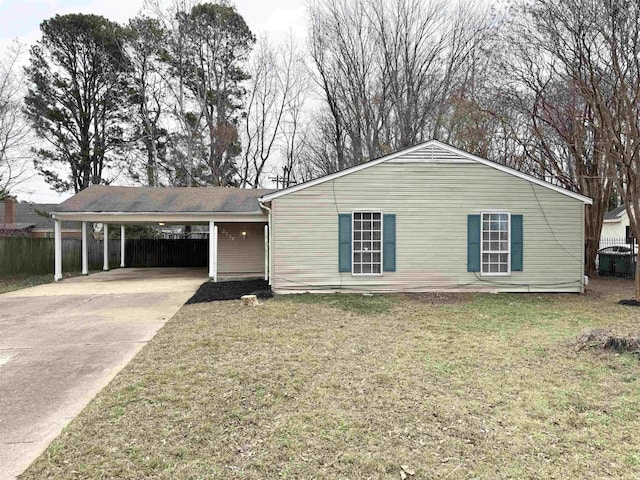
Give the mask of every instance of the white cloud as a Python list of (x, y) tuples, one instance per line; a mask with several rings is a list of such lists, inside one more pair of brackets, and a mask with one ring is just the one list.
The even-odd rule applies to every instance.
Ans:
[(59, 0), (21, 0), (25, 3), (39, 4), (43, 4), (48, 5), (54, 7), (58, 5), (59, 4)]
[(301, 37), (305, 36), (306, 32), (305, 23), (306, 25), (305, 10), (302, 6), (295, 9), (277, 9), (272, 12), (261, 26), (262, 30), (270, 33), (282, 33), (286, 34), (290, 31), (293, 31), (296, 36)]
[(45, 182), (43, 177), (35, 175), (31, 178), (21, 183), (14, 189), (11, 191), (17, 196), (20, 201), (28, 201), (38, 203), (58, 203), (63, 201), (72, 196), (72, 192), (63, 193), (61, 194), (51, 190), (50, 186)]
[(80, 13), (101, 15), (113, 21), (124, 23), (137, 14), (143, 8), (143, 0), (112, 0), (110, 1), (96, 0), (81, 6), (76, 6), (64, 7), (56, 9), (56, 14)]

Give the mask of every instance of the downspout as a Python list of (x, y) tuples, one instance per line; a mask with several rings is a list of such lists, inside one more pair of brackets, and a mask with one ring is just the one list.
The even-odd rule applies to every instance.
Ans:
[(272, 284), (272, 274), (273, 270), (272, 261), (272, 211), (270, 207), (266, 206), (263, 202), (262, 198), (258, 198), (261, 208), (267, 210), (268, 214), (268, 280), (270, 287)]

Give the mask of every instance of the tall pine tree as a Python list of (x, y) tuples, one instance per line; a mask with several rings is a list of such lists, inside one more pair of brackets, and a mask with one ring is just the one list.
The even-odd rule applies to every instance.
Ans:
[(57, 191), (73, 190), (77, 193), (92, 184), (102, 184), (110, 182), (106, 177), (109, 167), (115, 167), (118, 160), (118, 148), (122, 145), (123, 107), (128, 62), (120, 40), (123, 36), (119, 26), (103, 17), (94, 15), (71, 14), (62, 16), (58, 15), (41, 23), (42, 38), (31, 50), (30, 65), (25, 69), (31, 85), (25, 100), (27, 113), (39, 137), (44, 140), (46, 146), (36, 150), (35, 166)]

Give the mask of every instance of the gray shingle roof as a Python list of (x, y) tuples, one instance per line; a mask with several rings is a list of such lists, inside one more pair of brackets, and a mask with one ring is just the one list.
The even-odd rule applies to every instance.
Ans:
[(262, 213), (258, 200), (260, 196), (272, 192), (272, 190), (256, 189), (247, 189), (220, 187), (169, 187), (163, 188), (141, 187), (103, 186), (91, 186), (60, 204), (53, 212), (138, 212), (189, 213)]
[(604, 219), (607, 220), (615, 220), (619, 218), (625, 211), (625, 207), (626, 206), (622, 205), (611, 210), (605, 214)]
[[(54, 226), (54, 222), (49, 214), (60, 206), (57, 204), (47, 204), (27, 203), (23, 202), (14, 204), (16, 222), (20, 224), (27, 224), (36, 229), (49, 229), (53, 230)], [(65, 230), (81, 227), (75, 222), (67, 222), (64, 226)], [(0, 223), (4, 220), (5, 203), (0, 202)]]
[(0, 222), (0, 231), (13, 231), (26, 230), (30, 228), (34, 227), (34, 224), (24, 223), (15, 223), (7, 224)]

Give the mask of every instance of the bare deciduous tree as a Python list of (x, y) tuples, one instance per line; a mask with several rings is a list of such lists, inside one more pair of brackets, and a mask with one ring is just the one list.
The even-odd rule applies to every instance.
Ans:
[(331, 143), (335, 145), (338, 169), (412, 145), (428, 138), (441, 138), (445, 136), (447, 111), (450, 106), (449, 99), (467, 80), (466, 70), (473, 56), (488, 37), (489, 14), (477, 6), (461, 3), (450, 4), (437, 0), (426, 2), (422, 0), (359, 0), (347, 3), (336, 0), (317, 0), (310, 8), (311, 31), (310, 36), (310, 49), (317, 80), (332, 120)]
[(26, 178), (28, 171), (27, 161), (30, 144), (30, 132), (28, 122), (22, 113), (23, 99), (26, 90), (23, 75), (19, 65), (20, 60), (24, 53), (24, 47), (18, 43), (14, 43), (3, 53), (0, 59), (0, 199), (7, 195), (11, 189)]
[(289, 45), (292, 79), (290, 92), (287, 102), (282, 128), (283, 141), (280, 150), (284, 161), (282, 167), (282, 186), (287, 187), (311, 179), (310, 174), (303, 161), (303, 155), (308, 143), (308, 131), (309, 123), (307, 103), (310, 97), (310, 77), (302, 55), (299, 51), (294, 39), (290, 36)]
[(241, 186), (257, 187), (263, 184), (265, 172), (272, 171), (284, 186), (296, 181), (296, 172), (299, 156), (304, 144), (304, 133), (302, 122), (308, 90), (308, 77), (303, 55), (294, 36), (290, 33), (286, 40), (276, 46), (271, 45), (266, 37), (261, 38), (253, 55), (248, 72), (251, 77), (247, 84), (248, 91), (244, 108), (243, 129), (243, 154), (239, 169)]
[(250, 186), (255, 188), (259, 186), (265, 165), (271, 154), (277, 150), (277, 146), (282, 135), (281, 126), (291, 91), (295, 65), (292, 59), (294, 52), (283, 49), (279, 46), (277, 50), (271, 45), (266, 37), (262, 37), (253, 53), (248, 70), (249, 74), (247, 100), (244, 106), (244, 118), (242, 123), (243, 137), (244, 142), (242, 159), (239, 171), (240, 175), (240, 183), (242, 187)]
[[(583, 97), (579, 83), (584, 71), (583, 53), (578, 46), (581, 27), (572, 34), (565, 20), (580, 17), (579, 6), (553, 0), (540, 0), (532, 4), (524, 4), (514, 11), (515, 16), (507, 31), (507, 45), (512, 53), (504, 63), (504, 75), (512, 80), (505, 93), (513, 107), (524, 115), (527, 129), (519, 129), (523, 152), (531, 163), (533, 173), (537, 176), (592, 198), (594, 203), (586, 208), (585, 223), (586, 257), (586, 269), (589, 274), (595, 273), (595, 263), (604, 215), (608, 208), (614, 182), (611, 164), (602, 147), (607, 140), (596, 119), (593, 105)], [(513, 124), (518, 118), (513, 117), (509, 120)]]
[[(554, 30), (545, 22), (538, 18), (539, 22), (546, 26), (551, 37), (558, 44), (578, 55), (579, 61), (571, 70), (581, 94), (593, 111), (592, 125), (599, 132), (600, 138), (597, 147), (600, 154), (611, 163), (611, 176), (615, 181), (618, 192), (624, 200), (633, 233), (637, 239), (640, 235), (640, 121), (640, 19), (640, 3), (626, 0), (607, 0), (603, 2), (592, 2), (585, 0), (574, 0), (561, 4), (546, 0), (540, 12), (554, 14), (562, 27)], [(640, 263), (636, 262), (635, 298), (640, 301)]]

